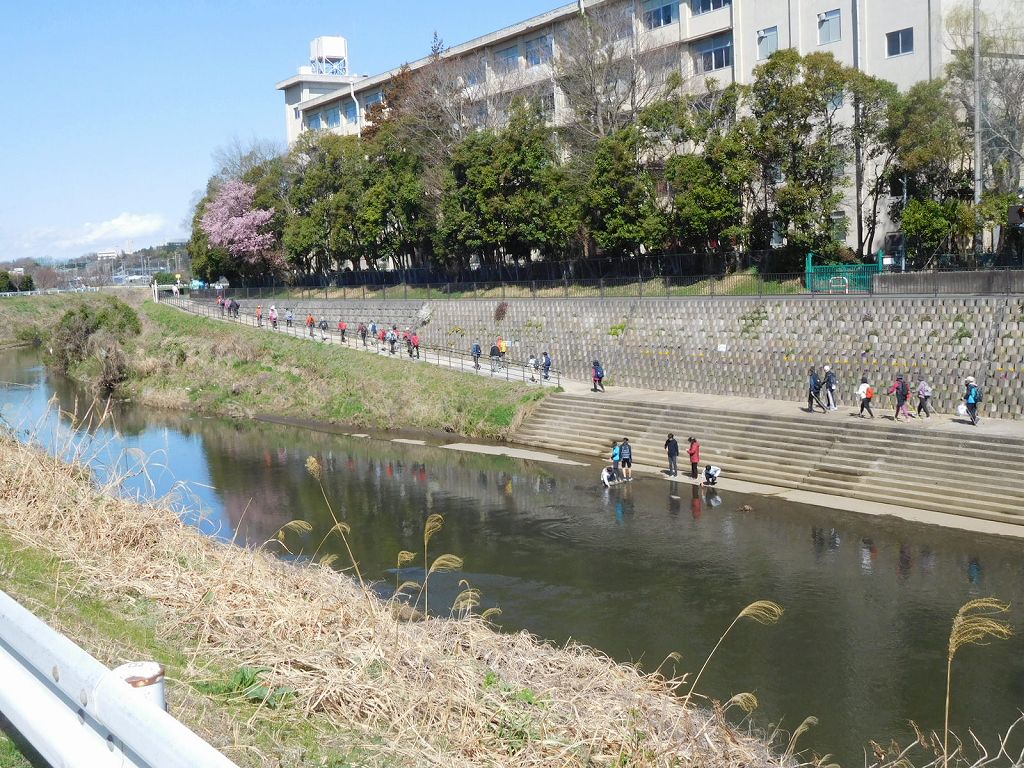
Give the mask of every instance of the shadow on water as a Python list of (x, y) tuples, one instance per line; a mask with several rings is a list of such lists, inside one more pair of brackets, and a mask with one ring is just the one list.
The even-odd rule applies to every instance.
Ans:
[[(739, 623), (701, 682), (702, 691), (721, 700), (739, 691), (754, 691), (762, 704), (754, 722), (793, 728), (809, 713), (821, 722), (801, 743), (849, 764), (862, 762), (866, 739), (909, 741), (911, 717), (927, 730), (941, 728), (945, 649), (951, 616), (968, 599), (992, 595), (1013, 603), (1015, 624), (1020, 622), (1022, 544), (734, 493), (647, 477), (609, 490), (598, 484), (596, 467), (568, 467), (328, 434), (275, 424), (237, 423), (123, 406), (115, 411), (116, 435), (104, 427), (93, 439), (106, 446), (99, 462), (115, 467), (129, 448), (154, 457), (147, 480), (134, 480), (133, 490), (161, 495), (186, 481), (188, 515), (203, 507), (203, 531), (254, 546), (270, 540), (285, 523), (302, 517), (313, 530), (287, 539), (293, 553), (314, 551), (333, 523), (304, 464), (316, 455), (324, 466), (324, 484), (336, 512), (352, 526), (351, 542), (366, 576), (390, 584), (399, 550), (422, 551), (422, 526), (427, 514), (442, 513), (447, 522), (430, 549), (464, 556), (464, 572), (439, 576), (431, 591), (431, 608), (450, 603), (461, 577), (483, 591), (483, 609), (497, 604), (505, 631), (525, 629), (558, 643), (573, 638), (621, 659), (655, 669), (672, 650), (682, 652), (682, 669), (694, 671), (738, 610), (756, 599), (772, 599), (787, 610), (777, 626)], [(990, 740), (1014, 720), (1024, 695), (1024, 656), (1019, 638), (985, 648), (966, 649), (956, 660), (955, 729)], [(54, 392), (67, 409), (81, 393), (69, 382), (46, 376), (34, 355), (16, 352), (0, 360), (0, 380), (33, 386), (2, 389), (3, 414), (9, 422), (35, 423)], [(423, 565), (418, 559), (403, 576), (414, 576)]]

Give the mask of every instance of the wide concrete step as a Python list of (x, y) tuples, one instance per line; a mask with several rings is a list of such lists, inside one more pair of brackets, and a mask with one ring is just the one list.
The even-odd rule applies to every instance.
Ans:
[[(943, 450), (929, 444), (926, 451), (906, 446), (901, 442), (881, 437), (861, 440), (851, 436), (841, 436), (841, 440), (820, 430), (811, 434), (797, 433), (791, 437), (748, 427), (730, 427), (716, 423), (698, 430), (702, 446), (728, 445), (732, 451), (766, 450), (775, 453), (804, 453), (817, 455), (832, 462), (843, 462), (853, 466), (868, 465), (890, 456), (909, 457), (913, 466), (922, 470), (960, 471), (968, 468), (982, 466), (998, 471), (998, 477), (1017, 476), (1024, 481), (1024, 465), (1003, 447), (995, 447), (980, 451), (962, 449), (958, 445), (955, 449)], [(629, 436), (634, 448), (652, 440), (660, 447), (663, 443), (665, 431), (653, 429), (640, 418), (631, 419), (587, 418), (582, 415), (559, 415), (549, 418), (532, 418), (518, 430), (514, 439), (520, 441), (549, 434), (559, 435), (573, 433), (592, 440), (599, 437), (609, 440)], [(685, 456), (685, 442), (681, 446)]]
[[(675, 432), (683, 442), (688, 434), (696, 434), (702, 442), (702, 462), (722, 465), (727, 477), (770, 486), (814, 491), (869, 501), (1017, 523), (1024, 523), (1024, 440), (927, 430), (917, 423), (895, 425), (837, 419), (838, 414), (779, 417), (673, 404), (616, 401), (562, 394), (543, 402), (514, 435), (514, 441), (556, 451), (581, 453), (605, 461), (613, 438), (630, 437), (635, 465), (658, 470), (667, 465), (662, 445), (667, 431)], [(679, 461), (685, 473), (689, 466), (684, 452)]]
[(543, 420), (582, 420), (578, 423), (596, 423), (619, 424), (658, 431), (673, 431), (681, 435), (690, 430), (700, 435), (707, 429), (732, 427), (736, 429), (753, 430), (760, 436), (772, 435), (782, 439), (831, 440), (838, 436), (847, 436), (878, 444), (897, 440), (906, 448), (923, 445), (961, 451), (976, 455), (988, 453), (996, 456), (1010, 447), (1024, 452), (1024, 442), (993, 436), (977, 436), (969, 434), (953, 434), (918, 428), (913, 425), (903, 426), (838, 422), (823, 414), (820, 420), (809, 420), (801, 422), (783, 422), (758, 416), (725, 414), (720, 416), (710, 413), (680, 414), (667, 416), (662, 412), (641, 408), (601, 408), (599, 413), (580, 408), (553, 410), (550, 404), (546, 403), (537, 409), (531, 422)]

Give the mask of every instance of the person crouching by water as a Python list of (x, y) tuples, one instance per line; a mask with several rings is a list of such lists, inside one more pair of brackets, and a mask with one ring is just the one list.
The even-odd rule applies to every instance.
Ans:
[(705, 466), (704, 475), (704, 479), (701, 485), (706, 486), (713, 486), (717, 485), (717, 481), (721, 473), (721, 469), (714, 465), (709, 464)]

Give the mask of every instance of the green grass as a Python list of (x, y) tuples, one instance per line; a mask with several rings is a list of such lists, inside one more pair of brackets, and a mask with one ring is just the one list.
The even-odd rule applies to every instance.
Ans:
[(433, 366), (390, 358), (228, 324), (184, 313), (169, 306), (146, 303), (141, 312), (145, 322), (143, 333), (129, 352), (134, 371), (127, 390), (132, 397), (151, 404), (190, 408), (205, 413), (238, 416), (268, 414), (354, 425), (360, 428), (442, 430), (475, 437), (505, 439), (528, 408), (551, 392), (519, 383), (495, 381)]

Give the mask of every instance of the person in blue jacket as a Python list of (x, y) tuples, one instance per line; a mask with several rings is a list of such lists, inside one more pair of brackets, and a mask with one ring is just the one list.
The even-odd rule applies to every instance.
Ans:
[(810, 367), (808, 374), (808, 412), (813, 413), (815, 403), (821, 408), (824, 413), (829, 411), (820, 399), (820, 392), (822, 383), (814, 367)]

